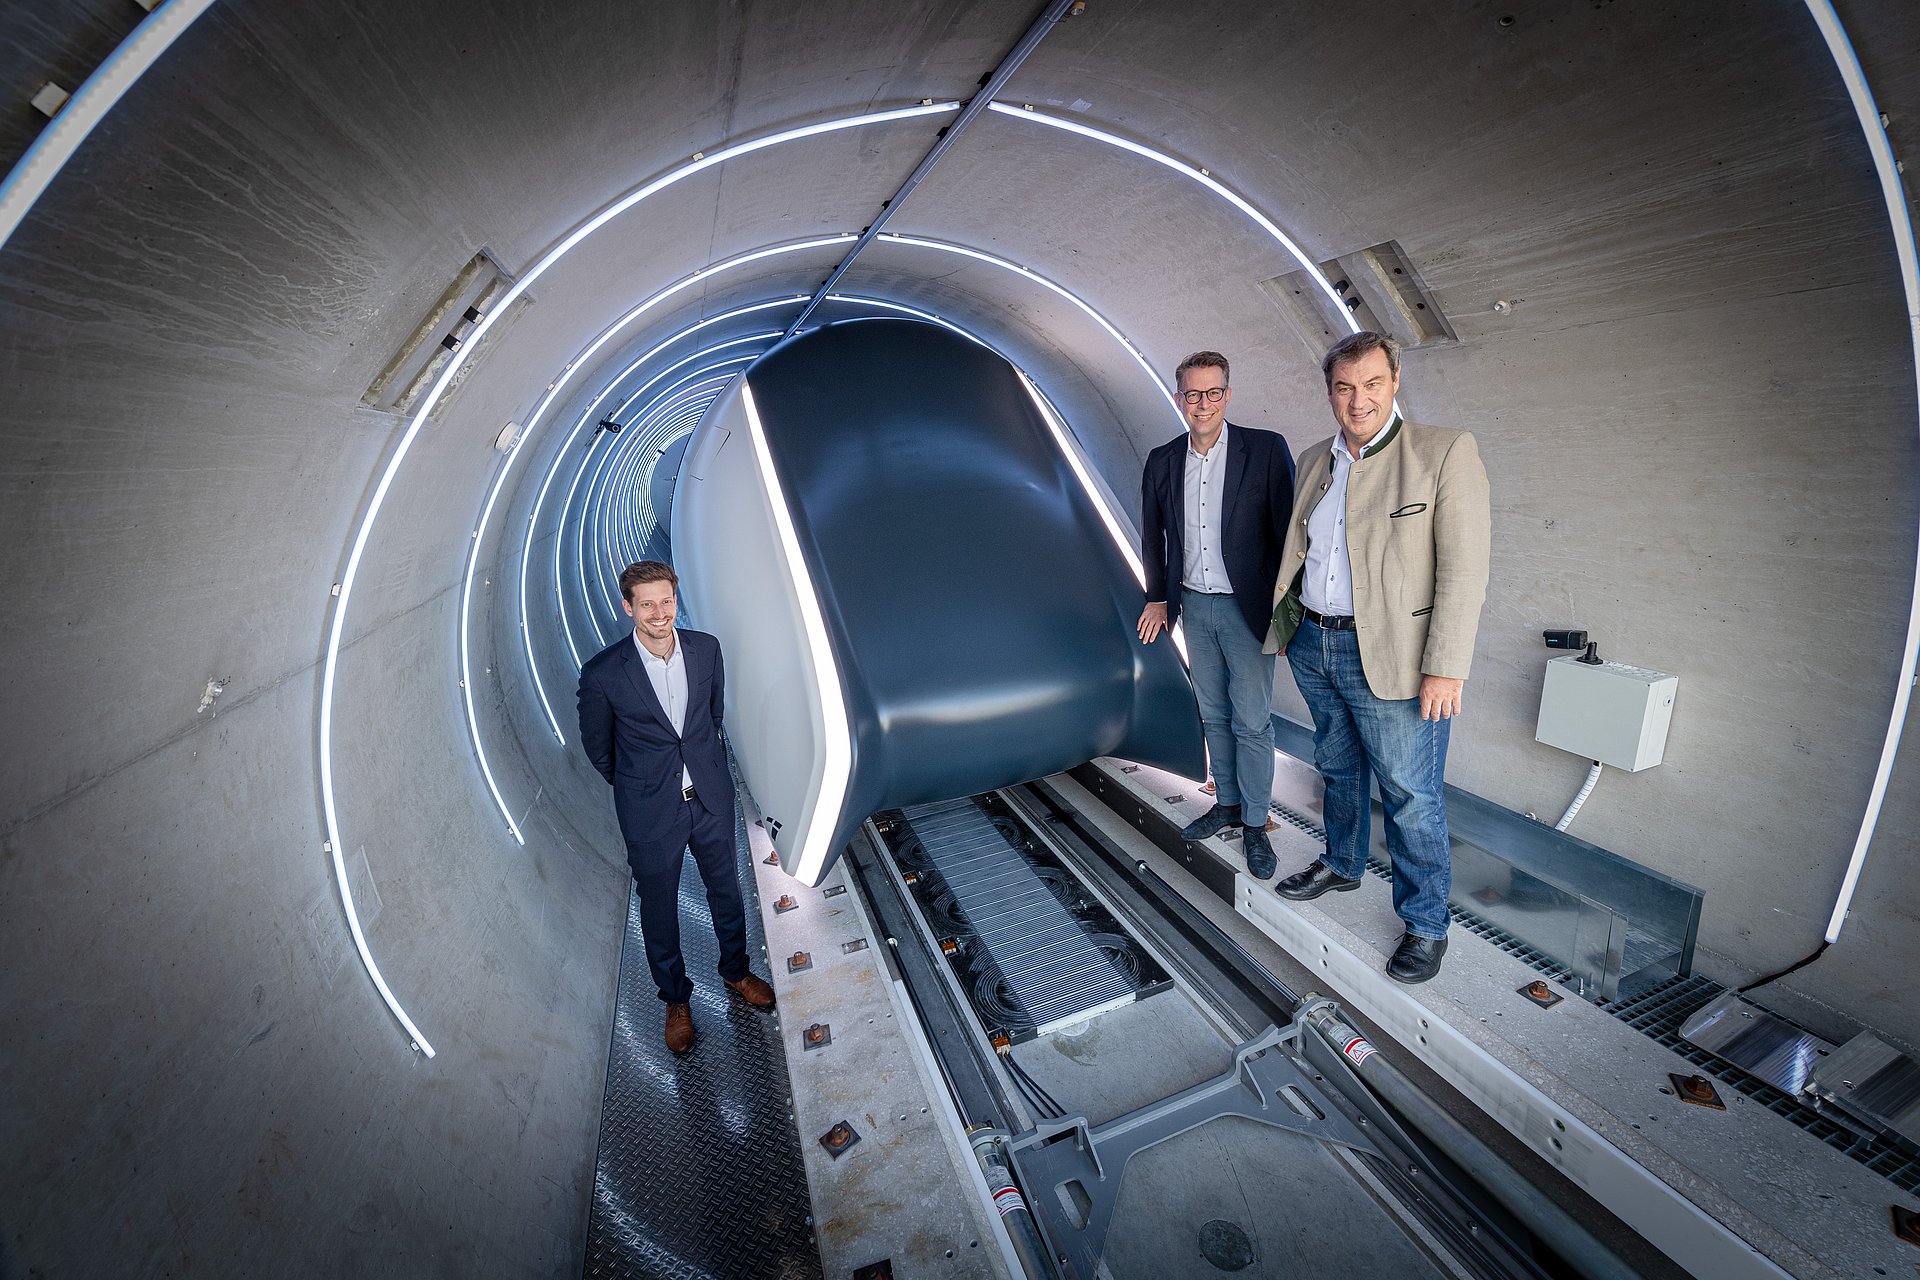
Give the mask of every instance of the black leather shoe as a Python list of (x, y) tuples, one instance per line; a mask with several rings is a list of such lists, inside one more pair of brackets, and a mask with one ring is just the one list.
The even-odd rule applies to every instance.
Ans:
[(1447, 946), (1447, 938), (1428, 939), (1407, 933), (1386, 966), (1388, 976), (1404, 984), (1416, 984), (1426, 982), (1439, 972)]
[(1223, 806), (1216, 804), (1198, 819), (1184, 827), (1181, 834), (1185, 840), (1198, 841), (1210, 838), (1226, 828), (1241, 825), (1239, 806)]
[(1275, 887), (1280, 896), (1293, 900), (1310, 900), (1330, 891), (1346, 892), (1357, 889), (1361, 882), (1359, 878), (1350, 879), (1334, 873), (1323, 860), (1317, 859), (1304, 870), (1280, 881)]
[(1265, 831), (1259, 828), (1249, 827), (1244, 829), (1243, 841), (1248, 871), (1255, 879), (1263, 881), (1273, 876), (1277, 868), (1277, 861)]

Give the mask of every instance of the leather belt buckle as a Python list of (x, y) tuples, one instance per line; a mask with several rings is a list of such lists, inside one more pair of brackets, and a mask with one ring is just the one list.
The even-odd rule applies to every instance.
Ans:
[(1343, 616), (1323, 615), (1309, 609), (1303, 608), (1304, 615), (1324, 630), (1356, 630), (1355, 618), (1350, 615)]
[(686, 802), (690, 802), (694, 799), (695, 793), (695, 788), (690, 785), (682, 788), (682, 800)]

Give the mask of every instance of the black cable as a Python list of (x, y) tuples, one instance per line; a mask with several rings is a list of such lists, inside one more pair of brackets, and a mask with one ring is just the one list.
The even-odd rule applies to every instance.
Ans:
[(1008, 1076), (1015, 1088), (1029, 1108), (1038, 1118), (1050, 1118), (1042, 1105), (1030, 1090), (1028, 1081), (1009, 1055), (1001, 1055), (1003, 1060), (1009, 1067)]
[(1023, 1091), (1027, 1091), (1042, 1104), (1035, 1109), (1045, 1118), (1057, 1118), (1066, 1114), (1065, 1109), (1009, 1054), (1004, 1056), (1011, 1073), (1022, 1083)]
[(1737, 994), (1743, 994), (1793, 973), (1809, 965), (1818, 959), (1830, 945), (1830, 941), (1824, 940), (1812, 953), (1775, 973), (1765, 976), (1737, 989)]

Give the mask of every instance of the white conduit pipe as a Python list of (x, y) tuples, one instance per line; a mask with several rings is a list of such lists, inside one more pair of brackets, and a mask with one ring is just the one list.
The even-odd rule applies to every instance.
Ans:
[(1584, 803), (1592, 792), (1601, 774), (1603, 766), (1600, 761), (1593, 761), (1584, 783), (1560, 819), (1555, 825), (1555, 831), (1566, 831)]
[[(1877, 174), (1887, 209), (1907, 305), (1910, 339), (1913, 345), (1916, 379), (1920, 382), (1920, 260), (1898, 168), (1880, 115), (1851, 43), (1829, 0), (1807, 0), (1809, 11), (1819, 27), (1853, 103)], [(1903, 657), (1897, 676), (1889, 725), (1855, 843), (1824, 937), (1827, 944), (1837, 941), (1853, 897), (1879, 818), (1908, 713), (1920, 650), (1920, 530), (1916, 531), (1915, 577)]]

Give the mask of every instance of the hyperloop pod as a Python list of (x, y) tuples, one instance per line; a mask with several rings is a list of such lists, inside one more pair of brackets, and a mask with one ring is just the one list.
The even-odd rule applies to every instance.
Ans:
[(764, 355), (712, 406), (688, 443), (672, 498), (671, 543), (689, 624), (719, 635), (726, 659), (725, 731), (785, 869), (808, 886), (820, 883), (861, 821), (881, 808), (949, 799), (1040, 777), (1103, 755), (1120, 755), (1199, 778), (1204, 767), (1201, 733), (1187, 678), (1168, 639), (1144, 647), (1134, 634), (1143, 589), (1066, 451), (1076, 447), (1023, 373), (989, 350), (936, 324), (878, 318), (831, 325), (790, 338)]

